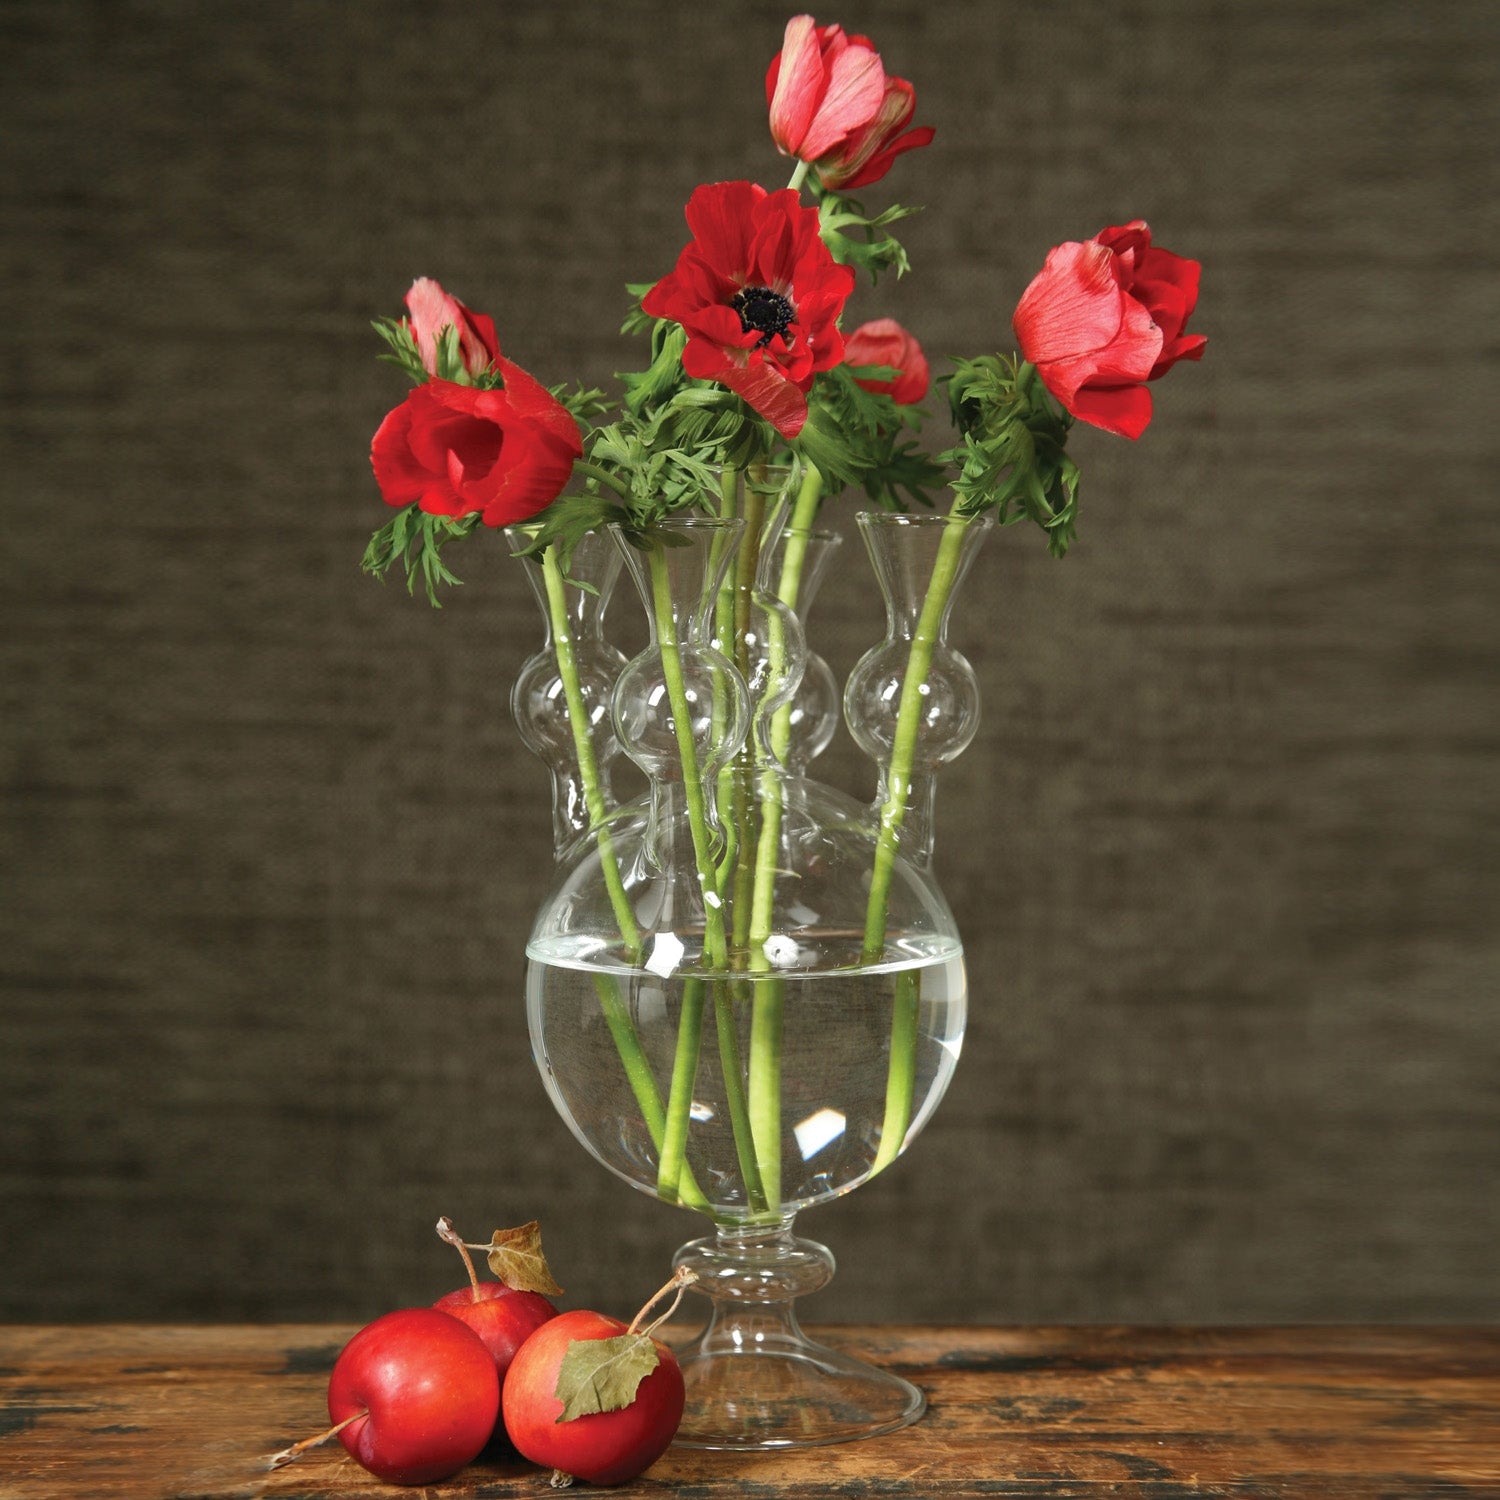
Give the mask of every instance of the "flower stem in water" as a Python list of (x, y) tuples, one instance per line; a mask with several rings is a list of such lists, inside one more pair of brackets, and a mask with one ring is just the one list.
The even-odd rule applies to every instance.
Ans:
[(954, 513), (943, 533), (905, 668), (890, 762), (887, 770), (866, 919), (864, 950), (865, 962), (878, 962), (884, 953), (888, 901), (897, 848), (911, 788), (913, 765), (924, 707), (923, 692), (946, 607), (956, 582), (969, 518)]
[(703, 1002), (703, 980), (694, 978), (685, 982), (664, 1132), (660, 1150), (658, 1174), (658, 1194), (667, 1201), (678, 1201), (679, 1181), (685, 1164), (687, 1136), (700, 1046)]
[[(563, 573), (555, 545), (543, 553), (542, 567), (553, 642), (590, 821), (597, 834), (602, 872), (628, 960), (639, 960), (640, 933), (624, 887), (607, 820), (608, 816), (573, 647)], [(667, 1119), (652, 1070), (616, 981), (610, 976), (595, 973), (593, 980), (600, 1004), (633, 1093), (658, 1153), (663, 1149)], [(708, 1203), (689, 1170), (684, 1181), (674, 1183), (673, 1195), (693, 1207), (706, 1210)]]
[[(943, 532), (904, 673), (890, 763), (887, 770), (866, 919), (864, 961), (874, 963), (884, 955), (889, 896), (896, 852), (912, 783), (913, 765), (923, 709), (922, 695), (947, 604), (957, 581), (968, 519), (953, 514)], [(885, 1115), (874, 1171), (880, 1171), (898, 1156), (910, 1123), (914, 1086), (917, 1019), (920, 1007), (920, 973), (908, 970), (897, 979), (889, 1057)]]
[[(704, 898), (703, 966), (710, 971), (723, 971), (727, 965), (727, 943), (710, 838), (704, 788), (691, 728), (691, 719), (672, 609), (666, 562), (658, 543), (649, 556), (654, 622), (682, 766), (684, 794), (697, 871)], [(685, 990), (658, 1182), (663, 1197), (674, 1197), (672, 1171), (681, 1170), (690, 1120), (692, 1089), (701, 1038), (702, 980), (689, 980)], [(731, 1124), (742, 1164), (753, 1151), (743, 1111), (731, 1111)], [(722, 1057), (727, 1086), (738, 1088), (739, 1073), (737, 1060)], [(747, 1174), (746, 1189), (751, 1208), (761, 1212), (765, 1207), (763, 1193), (758, 1203), (752, 1189), (753, 1174)]]
[[(781, 1073), (785, 991), (782, 980), (757, 982), (752, 1014), (749, 1086), (750, 1124), (768, 1204), (775, 1207), (780, 1201)], [(760, 775), (760, 830), (756, 849), (748, 939), (752, 968), (765, 968), (764, 944), (771, 934), (782, 807), (781, 765), (789, 747), (792, 703), (785, 703), (773, 715), (769, 737), (773, 759)], [(821, 498), (822, 478), (817, 468), (807, 467), (791, 517), (777, 596), (795, 610), (808, 538)], [(778, 683), (784, 666), (780, 619), (770, 619), (770, 683)]]

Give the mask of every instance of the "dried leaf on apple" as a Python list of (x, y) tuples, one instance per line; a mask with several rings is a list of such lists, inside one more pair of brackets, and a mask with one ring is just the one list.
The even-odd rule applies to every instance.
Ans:
[(553, 1278), (542, 1250), (539, 1221), (532, 1221), (516, 1228), (493, 1231), (490, 1245), (486, 1247), (489, 1270), (501, 1281), (514, 1290), (535, 1292), (548, 1297), (562, 1295), (563, 1290)]
[(564, 1405), (559, 1421), (566, 1422), (585, 1415), (623, 1409), (631, 1405), (641, 1381), (657, 1367), (660, 1356), (652, 1339), (644, 1335), (627, 1333), (611, 1338), (572, 1340), (558, 1370), (555, 1395)]

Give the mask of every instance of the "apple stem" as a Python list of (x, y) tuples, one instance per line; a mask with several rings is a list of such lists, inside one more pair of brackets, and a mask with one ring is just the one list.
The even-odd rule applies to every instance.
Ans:
[(549, 1486), (556, 1489), (571, 1487), (574, 1483), (574, 1476), (560, 1469), (553, 1469), (549, 1479)]
[(450, 1218), (445, 1215), (438, 1220), (436, 1230), (439, 1237), (457, 1249), (462, 1258), (470, 1280), (473, 1300), (477, 1302), (483, 1300), (479, 1281), (467, 1246), (456, 1230)]
[(316, 1436), (304, 1439), (271, 1456), (268, 1462), (268, 1467), (275, 1470), (301, 1457), (304, 1453), (336, 1436), (354, 1422), (370, 1415), (367, 1407), (352, 1414), (331, 1428)]
[[(699, 1279), (696, 1272), (685, 1265), (675, 1271), (673, 1277), (658, 1290), (638, 1312), (627, 1330), (627, 1334), (641, 1334), (648, 1337), (674, 1314), (688, 1286)], [(639, 1325), (657, 1302), (675, 1289), (675, 1295), (667, 1309), (642, 1330)]]

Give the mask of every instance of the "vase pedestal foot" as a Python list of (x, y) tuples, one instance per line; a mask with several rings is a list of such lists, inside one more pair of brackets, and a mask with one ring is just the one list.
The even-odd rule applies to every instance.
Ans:
[(758, 1449), (828, 1445), (892, 1432), (917, 1420), (925, 1409), (925, 1394), (909, 1382), (808, 1338), (797, 1323), (793, 1299), (826, 1285), (834, 1270), (833, 1256), (824, 1246), (793, 1236), (787, 1224), (771, 1229), (720, 1229), (716, 1237), (692, 1242), (680, 1249), (673, 1263), (692, 1268), (698, 1279), (693, 1289), (709, 1297), (713, 1308), (707, 1327), (694, 1341), (676, 1350), (687, 1390), (684, 1415), (674, 1442), (681, 1446), (712, 1449)]

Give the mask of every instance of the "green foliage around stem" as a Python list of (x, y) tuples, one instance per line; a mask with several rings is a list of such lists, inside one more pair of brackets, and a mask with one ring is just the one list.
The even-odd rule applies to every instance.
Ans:
[(854, 199), (823, 190), (810, 181), (809, 186), (818, 200), (821, 236), (831, 255), (839, 264), (852, 265), (866, 273), (874, 285), (882, 273), (892, 273), (899, 279), (911, 268), (905, 247), (889, 232), (889, 226), (921, 212), (920, 208), (893, 205), (872, 217)]
[[(492, 366), (476, 375), (470, 374), (463, 360), (458, 328), (451, 324), (444, 327), (437, 340), (435, 354), (435, 374), (437, 378), (482, 389), (502, 389), (504, 384), (500, 370)], [(432, 377), (425, 367), (410, 324), (406, 319), (383, 318), (374, 321), (371, 326), (386, 344), (389, 352), (377, 357), (400, 368), (419, 386)]]
[(944, 490), (951, 478), (945, 466), (924, 451), (913, 435), (924, 415), (914, 407), (897, 405), (889, 394), (867, 391), (857, 383), (856, 376), (881, 378), (893, 373), (876, 367), (853, 369), (845, 364), (819, 375), (809, 400), (809, 420), (793, 446), (836, 487), (862, 487), (873, 506), (903, 511), (913, 506), (932, 507), (932, 492)]
[(564, 383), (549, 388), (549, 393), (563, 405), (585, 430), (600, 418), (613, 410), (614, 404), (602, 389), (597, 387), (584, 387), (579, 382), (570, 387)]
[(1075, 537), (1079, 475), (1078, 466), (1066, 452), (1066, 440), (1074, 418), (1055, 404), (1033, 367), (1016, 358), (995, 355), (971, 360), (954, 359), (955, 370), (946, 379), (950, 406), (963, 442), (941, 456), (959, 470), (952, 482), (958, 511), (972, 515), (993, 507), (1002, 526), (1027, 518), (1045, 531), (1050, 554), (1062, 558)]
[(537, 518), (532, 543), (525, 555), (536, 555), (555, 542), (565, 565), (584, 534), (608, 524), (620, 525), (629, 539), (639, 539), (649, 526), (668, 515), (702, 506), (706, 496), (717, 492), (719, 474), (724, 466), (741, 469), (770, 457), (770, 430), (732, 393), (708, 383), (686, 382), (656, 409), (621, 413), (616, 421), (591, 429), (585, 437), (585, 459), (578, 472), (583, 487), (559, 498)]
[(616, 374), (625, 393), (624, 400), (627, 409), (636, 415), (668, 399), (688, 383), (681, 361), (688, 337), (680, 325), (660, 320), (650, 319), (652, 357), (646, 371)]
[(438, 592), (439, 585), (458, 586), (461, 582), (449, 569), (440, 554), (449, 542), (468, 535), (478, 526), (480, 517), (476, 514), (454, 519), (426, 514), (415, 502), (402, 508), (372, 536), (362, 559), (361, 568), (383, 581), (388, 571), (399, 563), (404, 566), (408, 593), (413, 595), (419, 578), (423, 583), (429, 603), (434, 607), (441, 608)]
[(388, 352), (377, 357), (382, 362), (393, 364), (404, 371), (415, 385), (424, 383), (430, 377), (423, 364), (409, 325), (405, 319), (394, 319), (386, 317), (373, 321), (371, 326), (388, 347)]

